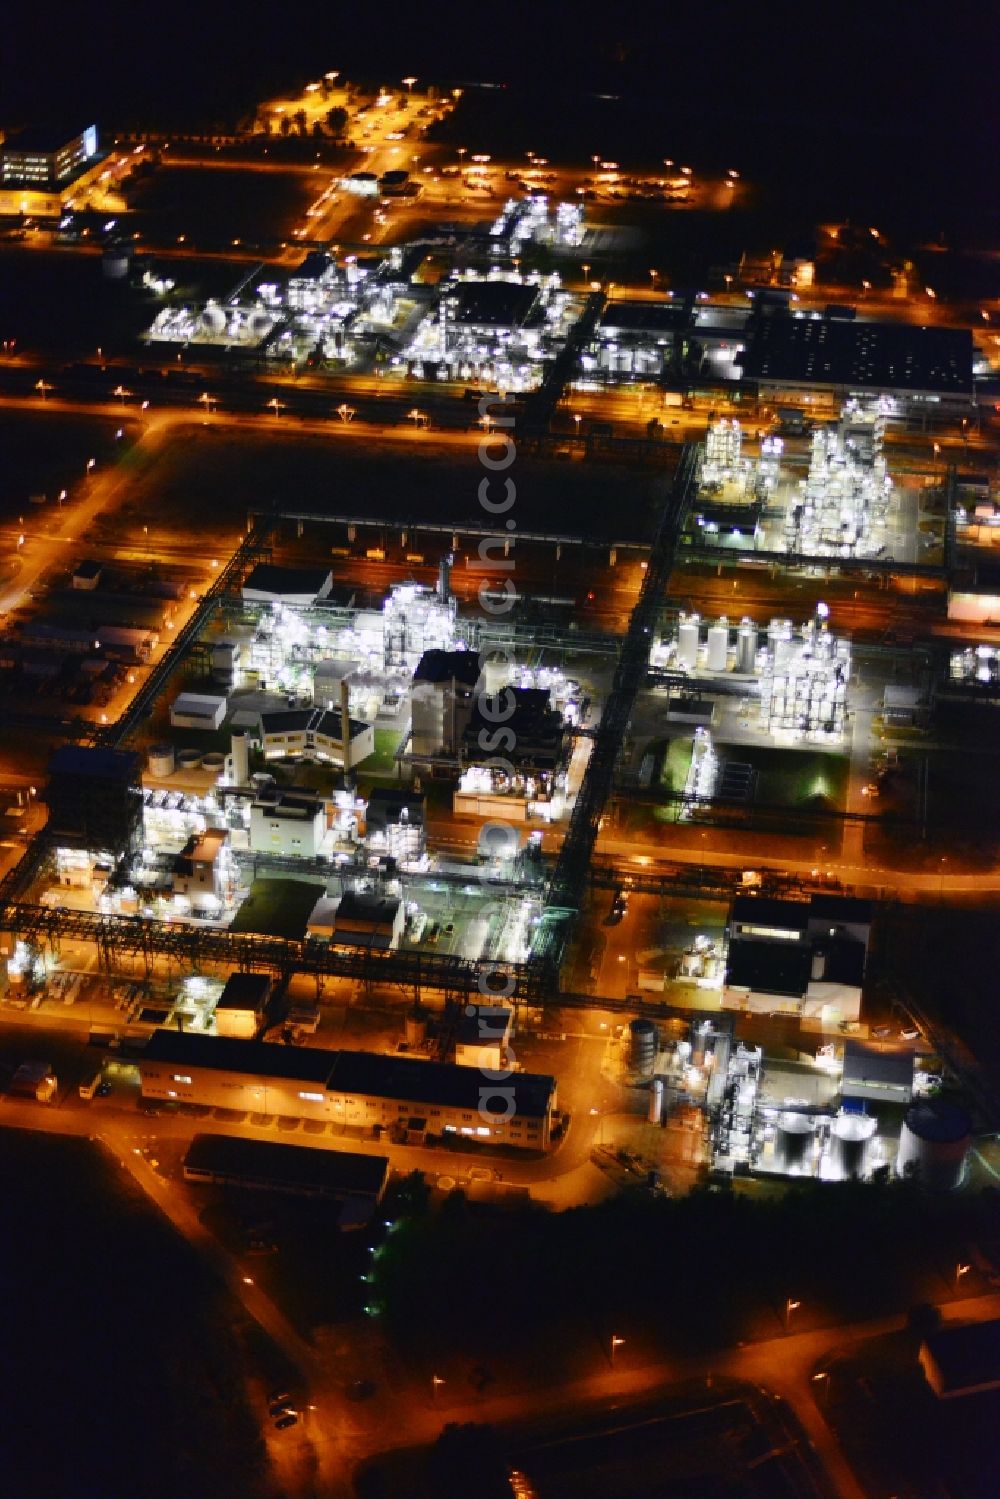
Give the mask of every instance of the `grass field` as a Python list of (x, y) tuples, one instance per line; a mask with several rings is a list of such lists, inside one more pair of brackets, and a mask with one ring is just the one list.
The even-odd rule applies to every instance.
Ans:
[[(417, 448), (367, 435), (363, 444), (277, 425), (259, 431), (236, 430), (194, 422), (176, 429), (176, 436), (137, 483), (131, 499), (155, 520), (157, 531), (180, 531), (211, 516), (213, 535), (236, 526), (242, 532), (248, 510), (267, 511), (283, 502), (317, 515), (355, 513), (408, 521), (483, 522), (477, 489), (483, 473), (475, 446), (470, 442), (467, 450), (434, 443), (432, 435)], [(597, 538), (646, 539), (663, 492), (664, 476), (651, 471), (626, 469), (610, 464), (569, 464), (517, 453), (517, 508), (519, 529), (567, 531)]]
[(321, 884), (304, 881), (262, 878), (254, 881), (249, 896), (237, 912), (231, 926), (233, 932), (249, 932), (298, 939), (304, 936), (307, 919), (322, 891)]
[[(0, 471), (0, 515), (23, 514), (32, 528), (59, 515), (57, 495), (65, 487), (71, 496), (78, 497), (84, 482), (88, 460), (93, 457), (101, 467), (124, 452), (115, 432), (124, 427), (126, 443), (136, 428), (129, 421), (72, 415), (41, 410), (0, 413), (0, 451), (4, 455)], [(46, 504), (39, 506), (30, 504), (31, 495), (46, 495)]]
[(753, 746), (720, 744), (716, 747), (720, 760), (751, 765), (757, 773), (756, 804), (793, 808), (824, 807), (836, 810), (845, 809), (850, 765), (846, 756), (809, 749), (803, 750)]

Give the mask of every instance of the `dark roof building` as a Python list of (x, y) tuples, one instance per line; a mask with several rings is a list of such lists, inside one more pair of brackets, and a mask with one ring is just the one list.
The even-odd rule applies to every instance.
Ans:
[(502, 280), (449, 283), (445, 294), (451, 321), (458, 326), (489, 329), (520, 328), (526, 324), (538, 300), (539, 292), (537, 286)]
[(744, 379), (764, 387), (797, 388), (823, 387), (845, 395), (853, 392), (918, 397), (949, 398), (968, 405), (973, 401), (973, 347), (971, 330), (884, 322), (865, 322), (778, 314), (759, 318), (746, 350), (738, 357)]
[(913, 1089), (914, 1057), (910, 1050), (885, 1050), (857, 1041), (847, 1041), (844, 1051), (842, 1090), (845, 1097), (867, 1098), (889, 1102), (909, 1102)]
[(242, 596), (245, 600), (285, 602), (304, 605), (318, 598), (325, 598), (332, 586), (332, 575), (329, 569), (285, 567), (267, 563), (258, 563), (251, 571), (242, 587)]
[(54, 752), (49, 763), (49, 779), (46, 795), (49, 811), (48, 833), (55, 842), (75, 847), (118, 853), (134, 849), (140, 840), (142, 821), (141, 762), (137, 752), (79, 745), (63, 745)]
[(302, 1083), (325, 1084), (337, 1053), (315, 1048), (290, 1046), (261, 1041), (209, 1036), (158, 1028), (153, 1034), (141, 1052), (143, 1061), (251, 1076), (268, 1076)]
[(443, 684), (455, 682), (471, 689), (477, 685), (481, 674), (479, 654), (475, 651), (445, 650), (436, 648), (424, 652), (419, 661), (413, 675), (413, 683)]
[(943, 1326), (925, 1338), (919, 1352), (919, 1360), (930, 1388), (941, 1399), (955, 1398), (1000, 1388), (1000, 1318), (988, 1321)]
[[(463, 737), (465, 759), (473, 765), (484, 758), (481, 743), (494, 741), (498, 712), (504, 712), (503, 727), (514, 740), (504, 757), (523, 770), (553, 772), (561, 766), (567, 741), (566, 728), (560, 713), (550, 707), (550, 694), (546, 689), (505, 687), (498, 695), (489, 694), (475, 703)], [(512, 699), (513, 712), (506, 713)]]
[(185, 1179), (269, 1191), (342, 1200), (349, 1198), (365, 1199), (373, 1206), (381, 1200), (390, 1174), (388, 1158), (327, 1148), (282, 1144), (222, 1134), (200, 1133), (194, 1136), (183, 1162)]
[(727, 982), (732, 986), (765, 993), (798, 997), (805, 993), (809, 983), (812, 963), (812, 952), (803, 944), (734, 939), (730, 943), (728, 951)]
[(217, 1009), (251, 1010), (258, 1014), (263, 1014), (274, 982), (268, 974), (236, 972), (230, 975), (216, 1006)]
[(381, 831), (404, 822), (422, 828), (425, 820), (425, 796), (421, 793), (416, 793), (404, 787), (390, 788), (374, 788), (369, 795), (366, 811), (366, 826), (369, 833)]

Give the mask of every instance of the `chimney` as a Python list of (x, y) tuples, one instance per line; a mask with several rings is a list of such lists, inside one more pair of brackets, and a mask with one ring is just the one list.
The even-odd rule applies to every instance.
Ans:
[(343, 762), (343, 768), (346, 776), (350, 769), (350, 715), (349, 710), (350, 694), (349, 685), (347, 679), (343, 678), (340, 685), (340, 697), (341, 727)]

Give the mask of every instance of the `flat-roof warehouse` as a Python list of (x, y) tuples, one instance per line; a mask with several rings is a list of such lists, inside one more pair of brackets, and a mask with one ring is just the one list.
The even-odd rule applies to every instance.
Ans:
[(738, 358), (744, 380), (756, 383), (760, 390), (828, 390), (841, 400), (852, 394), (884, 394), (909, 402), (929, 402), (967, 407), (974, 403), (972, 334), (969, 329), (909, 325), (904, 323), (851, 321), (827, 317), (777, 315), (759, 318), (746, 350)]
[(382, 1199), (389, 1177), (389, 1161), (384, 1156), (255, 1140), (225, 1134), (199, 1133), (194, 1136), (183, 1162), (184, 1179), (191, 1181), (326, 1198), (342, 1202), (353, 1198), (374, 1207)]

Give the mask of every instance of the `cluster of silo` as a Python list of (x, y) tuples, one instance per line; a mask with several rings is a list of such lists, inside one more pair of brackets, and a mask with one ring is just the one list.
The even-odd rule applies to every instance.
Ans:
[[(708, 627), (705, 641), (704, 666), (707, 671), (716, 674), (726, 673), (729, 665), (729, 653), (730, 631), (727, 618), (722, 616)], [(678, 624), (676, 655), (678, 665), (687, 670), (694, 670), (699, 664), (701, 648), (700, 619), (699, 614), (681, 615)], [(756, 630), (751, 626), (753, 633), (753, 645), (750, 655), (750, 672), (756, 653)], [(744, 626), (752, 623), (744, 620)]]
[(912, 1105), (905, 1117), (901, 1130), (896, 1167), (899, 1176), (915, 1176), (921, 1184), (932, 1190), (951, 1190), (961, 1185), (971, 1141), (971, 1123), (968, 1114), (958, 1105), (939, 1099), (926, 1099)]

